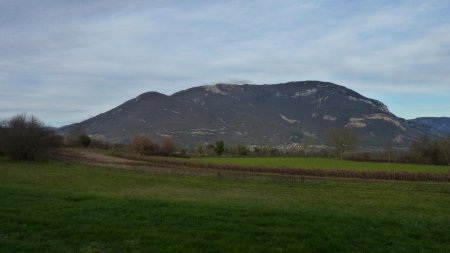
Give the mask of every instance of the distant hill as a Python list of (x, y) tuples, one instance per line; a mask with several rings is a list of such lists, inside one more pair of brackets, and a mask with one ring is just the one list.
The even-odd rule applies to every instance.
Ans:
[(200, 86), (181, 91), (169, 96), (155, 92), (144, 93), (111, 110), (77, 124), (66, 126), (59, 129), (59, 133), (67, 133), (76, 126), (82, 126), (91, 135), (101, 135), (113, 142), (129, 142), (134, 136), (143, 133), (158, 141), (162, 136), (171, 135), (179, 146), (194, 146), (200, 143), (212, 143), (218, 139), (224, 139), (227, 145), (239, 144), (252, 145), (274, 145), (298, 143), (321, 144), (326, 142), (326, 132), (332, 128), (345, 127), (352, 128), (359, 136), (363, 146), (383, 146), (389, 141), (398, 146), (405, 146), (418, 135), (431, 132), (430, 128), (393, 115), (384, 104), (376, 100), (365, 97), (354, 91), (333, 83), (316, 81), (302, 81), (268, 85), (256, 85), (246, 84), (242, 85), (222, 84)]
[(421, 117), (415, 119), (409, 120), (412, 122), (423, 125), (431, 127), (441, 132), (448, 134), (450, 134), (450, 117)]

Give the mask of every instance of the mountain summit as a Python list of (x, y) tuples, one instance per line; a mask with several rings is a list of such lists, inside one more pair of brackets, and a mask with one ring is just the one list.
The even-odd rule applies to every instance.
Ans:
[(254, 85), (248, 84), (241, 85), (221, 84), (200, 86), (181, 91), (169, 96), (155, 92), (148, 92), (140, 95), (109, 111), (77, 124), (62, 127), (59, 132), (68, 133), (74, 126), (82, 126), (90, 135), (103, 135), (108, 140), (114, 142), (128, 142), (135, 136), (143, 132), (156, 141), (163, 136), (172, 136), (179, 146), (194, 146), (199, 143), (207, 142), (211, 143), (218, 139), (223, 139), (227, 144), (264, 145), (276, 145), (296, 143), (325, 144), (327, 131), (332, 128), (350, 127), (359, 135), (361, 143), (366, 146), (382, 146), (389, 142), (399, 146), (405, 146), (414, 138), (428, 130), (425, 126), (418, 125), (393, 115), (384, 104), (376, 100), (365, 97), (354, 91), (333, 83), (316, 81), (300, 81), (277, 84)]

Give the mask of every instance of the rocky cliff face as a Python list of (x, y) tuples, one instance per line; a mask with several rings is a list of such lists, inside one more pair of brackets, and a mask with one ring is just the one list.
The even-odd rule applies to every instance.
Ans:
[(358, 134), (362, 144), (366, 146), (382, 146), (391, 141), (398, 146), (408, 145), (411, 139), (428, 132), (430, 128), (394, 116), (383, 103), (363, 96), (354, 91), (332, 83), (315, 81), (303, 81), (269, 85), (240, 85), (220, 84), (196, 87), (178, 92), (170, 96), (154, 92), (145, 93), (107, 112), (77, 124), (60, 128), (60, 133), (68, 133), (73, 127), (81, 125), (92, 135), (103, 135), (111, 142), (128, 142), (137, 134), (144, 133), (156, 140), (167, 135), (173, 136), (179, 146), (192, 146), (206, 142), (211, 143), (218, 139), (223, 139), (227, 144), (264, 145), (274, 145), (298, 143), (319, 144), (326, 142), (326, 133), (331, 128), (346, 127), (351, 128)]

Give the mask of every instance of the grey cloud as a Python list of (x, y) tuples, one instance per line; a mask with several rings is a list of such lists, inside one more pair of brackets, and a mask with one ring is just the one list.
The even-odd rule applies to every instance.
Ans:
[(337, 82), (364, 93), (395, 92), (412, 92), (415, 88), (420, 92), (437, 93), (448, 92), (450, 85), (449, 65), (450, 22), (446, 15), (449, 5), (438, 1), (408, 1), (385, 4), (375, 2), (339, 3), (328, 1), (267, 1), (261, 2), (227, 1), (54, 1), (0, 1), (0, 109), (11, 112), (36, 110), (51, 122), (73, 122), (100, 113), (145, 91), (154, 90), (168, 94), (190, 86), (216, 82), (234, 82), (275, 83), (294, 80), (316, 79)]

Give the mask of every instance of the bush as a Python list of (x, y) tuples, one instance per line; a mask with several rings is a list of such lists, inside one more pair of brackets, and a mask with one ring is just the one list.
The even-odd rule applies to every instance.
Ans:
[(215, 154), (216, 152), (217, 156), (221, 156), (224, 151), (224, 141), (222, 140), (218, 140), (216, 143), (216, 144), (214, 148)]
[(450, 137), (433, 140), (425, 136), (421, 136), (410, 145), (409, 152), (410, 157), (412, 161), (416, 163), (436, 164), (449, 165), (450, 147)]
[(3, 142), (2, 137), (5, 133), (6, 129), (3, 125), (0, 124), (0, 155), (3, 155), (4, 153), (4, 148), (5, 144)]
[(241, 156), (247, 156), (249, 153), (249, 149), (245, 146), (238, 145), (233, 149), (233, 153), (236, 155)]
[(65, 145), (75, 147), (89, 147), (92, 141), (91, 137), (89, 137), (85, 128), (79, 124), (76, 124), (70, 131), (65, 140)]
[(444, 161), (447, 165), (450, 165), (450, 135), (447, 136), (437, 141), (437, 145), (438, 145), (442, 155), (443, 155)]
[(61, 138), (45, 127), (43, 123), (41, 122), (34, 116), (28, 117), (24, 115), (18, 115), (6, 121), (1, 128), (0, 135), (0, 149), (7, 155), (16, 160), (42, 160), (47, 158), (49, 149), (59, 146), (61, 142)]
[(132, 141), (130, 145), (130, 150), (139, 154), (144, 155), (155, 155), (159, 153), (159, 148), (158, 144), (154, 143), (152, 143), (150, 139), (145, 135), (141, 134), (141, 135), (135, 137)]
[(160, 149), (160, 151), (161, 155), (168, 156), (172, 155), (176, 148), (175, 144), (172, 138), (170, 137), (164, 137), (161, 142)]
[(91, 143), (91, 138), (87, 135), (83, 134), (78, 137), (78, 141), (81, 146), (84, 147), (89, 147)]

